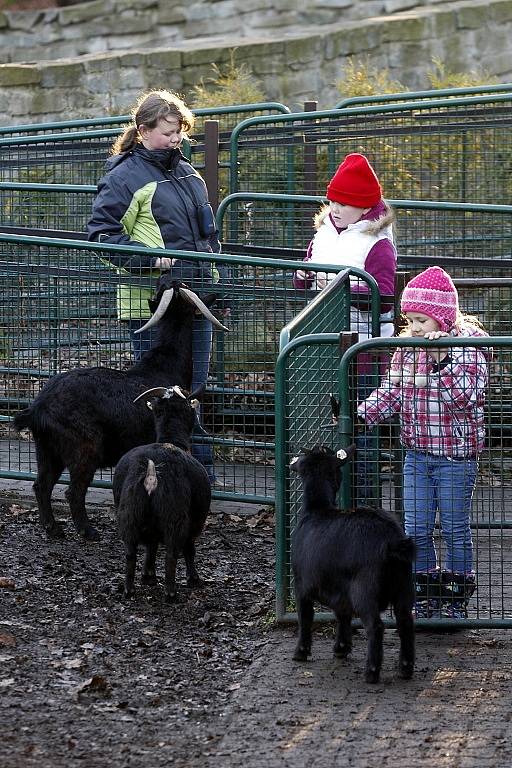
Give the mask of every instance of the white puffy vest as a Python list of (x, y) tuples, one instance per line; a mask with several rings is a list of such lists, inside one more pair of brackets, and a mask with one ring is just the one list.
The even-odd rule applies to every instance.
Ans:
[[(387, 239), (394, 243), (391, 223), (375, 233), (366, 231), (373, 223), (366, 220), (357, 222), (339, 233), (331, 222), (330, 217), (326, 216), (313, 239), (310, 263), (332, 264), (338, 266), (353, 267), (364, 270), (367, 256), (375, 244), (380, 240)], [(359, 331), (359, 339), (362, 340), (369, 337), (370, 321), (370, 314), (359, 310), (353, 307), (351, 311), (351, 329)], [(389, 312), (381, 317), (381, 336), (393, 336), (394, 328)], [(334, 275), (323, 272), (318, 272), (313, 287), (319, 290), (325, 287), (329, 281), (333, 279)], [(353, 277), (351, 282), (357, 282), (357, 278)]]

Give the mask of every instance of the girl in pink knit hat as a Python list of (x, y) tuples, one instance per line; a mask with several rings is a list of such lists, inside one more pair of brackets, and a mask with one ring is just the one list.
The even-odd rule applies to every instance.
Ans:
[[(416, 570), (416, 618), (463, 618), (467, 616), (467, 603), (475, 588), (475, 575), (473, 569), (473, 546), (470, 525), (471, 502), (476, 482), (478, 457), (484, 446), (484, 405), (488, 380), (487, 361), (490, 349), (483, 347), (456, 347), (456, 338), (488, 336), (476, 320), (460, 313), (457, 290), (450, 276), (441, 267), (431, 267), (409, 281), (401, 296), (401, 309), (407, 324), (401, 336), (433, 340), (445, 337), (453, 338), (453, 347), (418, 349), (406, 347), (395, 352), (388, 372), (377, 389), (358, 407), (358, 415), (369, 425), (374, 425), (399, 412), (401, 441), (406, 451), (403, 472), (405, 529), (415, 540), (417, 547)], [(436, 515), (438, 515), (445, 549), (444, 568), (440, 568), (433, 538)]]
[[(323, 206), (315, 218), (316, 233), (308, 247), (304, 262), (363, 269), (374, 277), (378, 285), (381, 296), (393, 296), (395, 288), (396, 252), (393, 237), (392, 224), (394, 217), (392, 210), (382, 198), (382, 190), (377, 175), (365, 156), (357, 152), (346, 156), (327, 186), (328, 205)], [(352, 284), (352, 299), (351, 328), (359, 332), (359, 340), (369, 337), (370, 317), (368, 309), (368, 293), (366, 284), (355, 279)], [(302, 269), (295, 272), (293, 284), (297, 289), (310, 288), (321, 290), (336, 273), (318, 272)], [(388, 303), (381, 307), (381, 336), (391, 336), (394, 330), (391, 312), (392, 304)]]

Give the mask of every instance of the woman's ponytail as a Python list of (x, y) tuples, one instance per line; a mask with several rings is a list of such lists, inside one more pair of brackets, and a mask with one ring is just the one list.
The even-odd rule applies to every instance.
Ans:
[(132, 150), (138, 142), (138, 130), (136, 125), (132, 124), (125, 129), (122, 135), (118, 137), (112, 146), (111, 150), (111, 154), (114, 155), (120, 154)]

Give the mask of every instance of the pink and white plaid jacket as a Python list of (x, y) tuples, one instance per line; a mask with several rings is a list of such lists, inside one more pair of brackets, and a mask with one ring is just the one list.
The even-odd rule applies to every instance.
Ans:
[[(390, 369), (379, 385), (358, 408), (358, 414), (368, 425), (374, 425), (388, 418), (395, 413), (400, 413), (401, 442), (407, 448), (452, 458), (475, 458), (483, 448), (485, 439), (484, 405), (488, 383), (488, 359), (490, 352), (489, 348), (452, 347), (449, 353), (449, 361), (438, 369), (431, 358), (423, 355), (424, 367), (421, 385), (416, 384), (414, 374), (418, 369), (419, 350), (407, 349), (398, 350), (393, 357)], [(488, 336), (485, 332), (473, 326), (467, 325), (458, 330), (458, 336)]]

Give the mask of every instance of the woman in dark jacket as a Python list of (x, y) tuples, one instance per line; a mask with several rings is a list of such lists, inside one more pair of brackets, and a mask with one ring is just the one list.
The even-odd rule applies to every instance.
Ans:
[[(220, 246), (203, 179), (181, 153), (180, 145), (194, 125), (194, 115), (176, 94), (166, 91), (152, 91), (142, 96), (132, 110), (133, 122), (114, 143), (111, 158), (107, 161), (106, 174), (100, 181), (88, 227), (88, 239), (95, 242), (205, 252), (220, 252)], [(219, 281), (219, 271), (209, 262), (195, 262), (146, 254), (139, 255), (111, 254), (108, 262), (122, 275), (148, 273), (172, 269), (178, 279), (189, 281), (195, 278), (214, 283)], [(120, 284), (118, 290), (118, 315), (121, 320), (128, 322), (136, 360), (150, 347), (152, 329), (141, 334), (134, 333), (150, 316), (148, 301), (150, 290), (138, 287), (131, 280), (129, 284)], [(212, 332), (211, 323), (202, 317), (195, 320), (193, 347), (193, 389), (206, 382), (211, 350)], [(211, 446), (195, 445), (193, 453), (205, 466), (214, 482)]]

